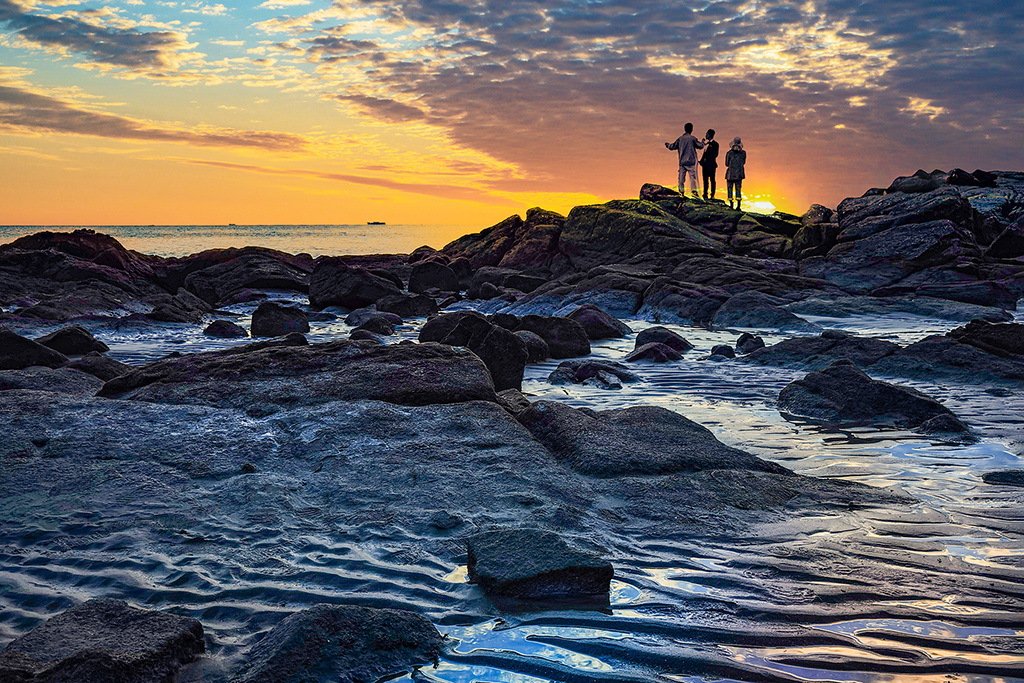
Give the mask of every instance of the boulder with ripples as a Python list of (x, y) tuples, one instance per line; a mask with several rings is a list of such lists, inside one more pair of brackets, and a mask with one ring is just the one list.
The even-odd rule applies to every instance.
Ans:
[(585, 304), (565, 316), (580, 323), (583, 327), (590, 341), (614, 338), (621, 338), (632, 333), (632, 329), (627, 325), (609, 314), (594, 304)]
[(246, 345), (220, 351), (184, 355), (155, 362), (106, 382), (98, 396), (164, 403), (200, 404), (244, 408), (258, 403), (276, 406), (308, 405), (334, 400), (376, 399), (400, 404), (413, 405), (495, 399), (494, 385), (486, 365), (472, 352), (438, 344), (401, 344), (387, 345), (347, 340), (306, 346), (300, 334), (301, 343), (283, 338), (275, 345)]
[(501, 529), (473, 535), (467, 539), (467, 567), (469, 578), (488, 594), (528, 601), (552, 601), (591, 600), (602, 597), (606, 600), (614, 570), (611, 564), (598, 555), (571, 547), (558, 534), (537, 529)]
[(150, 683), (175, 679), (182, 667), (198, 658), (205, 650), (202, 625), (195, 619), (156, 611), (135, 608), (120, 600), (93, 599), (63, 612), (7, 645), (0, 655), (0, 680), (13, 682), (54, 683), (85, 682)]
[(242, 327), (228, 320), (218, 319), (209, 324), (203, 331), (203, 335), (220, 338), (244, 338), (249, 336), (249, 333)]
[(968, 428), (948, 409), (937, 401), (916, 390), (872, 379), (849, 359), (836, 360), (824, 370), (810, 373), (802, 379), (792, 382), (780, 392), (778, 406), (783, 413), (834, 424), (866, 424), (916, 429), (935, 419), (925, 430), (931, 432), (967, 432)]
[(659, 342), (649, 342), (636, 348), (623, 359), (628, 362), (634, 362), (642, 360), (647, 360), (658, 363), (663, 363), (679, 360), (683, 357), (679, 351), (666, 344)]
[(588, 336), (584, 327), (578, 322), (569, 318), (554, 316), (531, 315), (522, 316), (518, 329), (532, 332), (543, 338), (548, 345), (550, 356), (555, 359), (579, 357), (588, 355), (591, 349)]
[(81, 357), (73, 360), (65, 367), (84, 372), (98, 378), (104, 382), (131, 371), (133, 367), (96, 352), (91, 352)]
[(39, 338), (36, 341), (67, 356), (81, 356), (93, 351), (102, 353), (109, 351), (109, 347), (104, 343), (96, 339), (93, 335), (80, 325), (72, 325), (60, 329), (54, 332)]
[(301, 309), (272, 302), (262, 302), (252, 314), (250, 332), (252, 337), (276, 337), (295, 332), (304, 333), (310, 330), (306, 313)]
[(92, 396), (98, 391), (103, 384), (103, 380), (85, 372), (67, 367), (57, 368), (50, 368), (37, 366), (18, 370), (0, 370), (0, 391), (26, 389), (52, 392), (71, 395)]
[(385, 297), (402, 294), (400, 288), (391, 280), (377, 275), (362, 267), (350, 265), (345, 259), (338, 257), (326, 257), (319, 260), (309, 279), (309, 295), (310, 305), (317, 310), (330, 306), (339, 306), (350, 310), (368, 306)]
[(637, 335), (635, 342), (635, 350), (647, 344), (654, 343), (663, 344), (673, 349), (681, 354), (689, 350), (694, 348), (693, 344), (677, 333), (663, 326), (655, 326), (641, 331)]
[(63, 354), (36, 341), (21, 336), (4, 328), (0, 328), (0, 370), (18, 370), (33, 366), (43, 366), (51, 368), (61, 367), (68, 364), (69, 358)]
[(435, 627), (424, 617), (406, 610), (343, 604), (320, 604), (288, 616), (263, 637), (250, 651), (240, 671), (233, 679), (233, 683), (315, 683), (328, 680), (334, 683), (367, 683), (390, 678), (419, 666), (436, 662), (441, 652), (442, 638)]
[(732, 469), (752, 470), (787, 475), (792, 474), (783, 467), (760, 459), (719, 442), (710, 431), (673, 411), (653, 406), (641, 406), (605, 411), (580, 410), (553, 401), (538, 401), (518, 415), (518, 420), (559, 460), (578, 472), (595, 477), (665, 474), (675, 472), (693, 472), (701, 470)]

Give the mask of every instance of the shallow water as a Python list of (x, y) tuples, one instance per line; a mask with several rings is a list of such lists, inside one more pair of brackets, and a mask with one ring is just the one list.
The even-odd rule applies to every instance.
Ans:
[[(920, 501), (907, 509), (868, 508), (783, 515), (753, 527), (744, 538), (607, 538), (608, 556), (617, 571), (609, 609), (500, 613), (466, 579), (459, 561), (459, 532), (429, 536), (388, 523), (387, 509), (368, 508), (360, 520), (337, 520), (311, 502), (286, 469), (267, 486), (296, 487), (268, 508), (231, 510), (229, 485), (213, 478), (198, 485), (194, 511), (146, 509), (157, 525), (134, 525), (135, 500), (115, 500), (102, 510), (76, 504), (76, 481), (50, 493), (52, 511), (40, 517), (38, 500), (5, 504), (0, 519), (0, 642), (5, 642), (89, 596), (119, 596), (141, 605), (188, 614), (201, 620), (210, 640), (210, 656), (184, 674), (182, 681), (222, 681), (248, 647), (287, 613), (321, 601), (408, 606), (428, 616), (449, 640), (439, 665), (407, 673), (396, 680), (468, 682), (483, 681), (963, 681), (1024, 680), (1024, 496), (1022, 490), (982, 483), (985, 471), (1020, 467), (1022, 394), (1016, 386), (997, 396), (977, 387), (902, 382), (941, 399), (982, 436), (974, 445), (945, 444), (908, 432), (862, 428), (836, 432), (785, 420), (773, 405), (780, 389), (805, 372), (705, 358), (712, 345), (735, 342), (737, 332), (674, 327), (697, 346), (676, 364), (635, 363), (641, 381), (613, 390), (581, 385), (553, 386), (545, 381), (556, 360), (528, 367), (523, 387), (529, 395), (602, 410), (642, 404), (665, 406), (706, 426), (724, 441), (804, 474), (897, 488)], [(89, 324), (123, 362), (141, 364), (176, 350), (189, 353), (243, 342), (206, 339), (195, 326), (167, 324), (128, 329), (101, 321)], [(903, 316), (815, 321), (906, 343), (955, 326), (942, 321)], [(335, 320), (312, 323), (311, 342), (348, 336), (341, 311)], [(634, 345), (631, 338), (595, 343), (594, 357), (619, 361)], [(419, 321), (411, 321), (392, 341), (415, 338)], [(232, 307), (243, 327), (256, 304)], [(252, 419), (252, 428), (273, 437), (268, 422)], [(271, 293), (274, 298), (302, 304), (302, 295)], [(316, 441), (317, 424), (298, 425)], [(636, 332), (651, 323), (627, 320)], [(762, 334), (769, 345), (784, 336)]]

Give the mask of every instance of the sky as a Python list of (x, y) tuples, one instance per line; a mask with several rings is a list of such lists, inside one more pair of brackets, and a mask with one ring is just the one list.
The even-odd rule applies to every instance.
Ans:
[(798, 215), (814, 202), (829, 206), (919, 169), (1024, 170), (1024, 0), (819, 0), (795, 4), (779, 0), (413, 0), (403, 3), (363, 0), (269, 0), (265, 2), (0, 0), (0, 224), (20, 225), (396, 223), (489, 225), (535, 205), (563, 212), (576, 205), (636, 196), (642, 183), (676, 184), (677, 157), (663, 146), (692, 121), (698, 134), (712, 127), (723, 144), (740, 135), (748, 154), (744, 191)]

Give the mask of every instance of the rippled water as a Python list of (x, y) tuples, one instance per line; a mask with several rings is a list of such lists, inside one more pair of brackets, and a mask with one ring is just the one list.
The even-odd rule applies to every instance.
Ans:
[[(500, 613), (465, 578), (457, 534), (427, 536), (388, 524), (386, 509), (368, 510), (361, 521), (330, 519), (296, 492), (286, 502), (243, 517), (216, 502), (223, 494), (216, 479), (201, 486), (194, 515), (148, 509), (156, 527), (133, 526), (133, 500), (112, 501), (106, 511), (74, 506), (74, 493), (50, 490), (54, 509), (27, 532), (19, 508), (6, 507), (0, 526), (0, 642), (7, 641), (78, 601), (99, 595), (124, 597), (138, 604), (188, 614), (201, 620), (211, 640), (210, 656), (184, 674), (183, 681), (222, 681), (247, 648), (287, 613), (320, 601), (407, 606), (427, 615), (449, 639), (440, 664), (403, 675), (398, 680), (467, 682), (484, 681), (965, 681), (1024, 680), (1024, 496), (1021, 489), (983, 484), (985, 471), (1021, 467), (1023, 399), (1019, 385), (991, 393), (980, 387), (900, 381), (941, 399), (981, 435), (980, 442), (963, 446), (935, 442), (914, 433), (863, 428), (836, 432), (785, 420), (773, 405), (780, 389), (805, 372), (705, 359), (712, 345), (734, 342), (738, 333), (675, 327), (697, 347), (677, 363), (635, 365), (642, 380), (614, 391), (584, 385), (552, 386), (544, 380), (557, 361), (528, 367), (523, 389), (530, 395), (603, 410), (642, 404), (665, 406), (709, 427), (720, 439), (804, 474), (899, 488), (920, 501), (909, 508), (862, 508), (777, 516), (740, 538), (606, 538), (616, 576), (609, 609)], [(169, 324), (130, 330), (97, 323), (94, 331), (111, 345), (114, 357), (137, 365), (175, 350), (191, 352), (239, 343), (204, 338), (195, 326)], [(907, 343), (954, 324), (909, 316), (815, 322)], [(312, 342), (347, 336), (350, 330), (342, 318), (313, 324)], [(634, 344), (628, 339), (595, 343), (594, 356), (618, 361)], [(417, 321), (400, 329), (399, 339), (416, 337)], [(233, 307), (245, 326), (253, 305)], [(628, 321), (637, 332), (651, 323)], [(299, 303), (302, 296), (274, 294)], [(769, 345), (783, 337), (764, 334)]]

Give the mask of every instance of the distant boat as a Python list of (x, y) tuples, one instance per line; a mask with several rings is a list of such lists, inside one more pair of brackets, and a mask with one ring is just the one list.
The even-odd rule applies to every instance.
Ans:
[(382, 221), (369, 221), (368, 220), (367, 225), (386, 225), (386, 223)]

